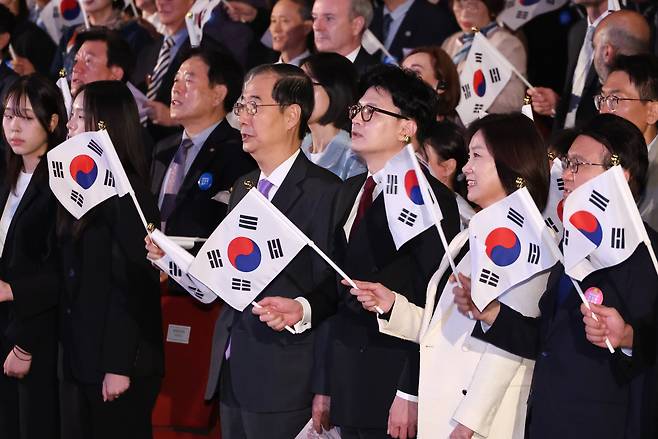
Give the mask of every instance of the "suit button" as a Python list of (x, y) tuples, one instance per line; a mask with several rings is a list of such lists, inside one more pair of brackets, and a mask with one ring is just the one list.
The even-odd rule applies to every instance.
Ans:
[(365, 347), (360, 347), (359, 350), (360, 353), (363, 353), (365, 351)]
[(74, 269), (71, 268), (69, 271), (68, 276), (71, 278), (75, 277), (75, 273)]
[(71, 309), (69, 308), (66, 309), (66, 314), (69, 315), (71, 314)]
[(463, 395), (467, 395), (467, 390), (466, 389), (462, 389), (462, 391), (461, 391)]
[(550, 353), (546, 351), (543, 351), (540, 353), (541, 357), (545, 358), (549, 357)]

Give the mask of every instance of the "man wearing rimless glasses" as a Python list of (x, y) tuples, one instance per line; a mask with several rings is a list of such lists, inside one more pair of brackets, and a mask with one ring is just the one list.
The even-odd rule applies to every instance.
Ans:
[(639, 207), (642, 218), (658, 231), (658, 129), (656, 125), (658, 118), (658, 59), (652, 55), (635, 55), (633, 56), (618, 56), (615, 63), (605, 81), (601, 94), (593, 98), (597, 109), (601, 113), (612, 113), (627, 119), (639, 128), (642, 133), (647, 144), (649, 164), (646, 191), (640, 200)]

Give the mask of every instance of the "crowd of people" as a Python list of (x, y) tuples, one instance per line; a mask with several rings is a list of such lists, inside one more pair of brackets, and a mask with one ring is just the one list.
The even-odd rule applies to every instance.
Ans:
[[(169, 236), (208, 238), (250, 190), (256, 189), (357, 283), (351, 286), (314, 250), (305, 246), (243, 312), (224, 304), (212, 335), (210, 363), (189, 365), (208, 372), (205, 400), (217, 399), (223, 439), (295, 439), (309, 420), (317, 435), (335, 428), (343, 439), (426, 438), (658, 438), (658, 277), (646, 246), (639, 246), (625, 262), (593, 272), (581, 284), (603, 291), (603, 304), (583, 305), (561, 262), (508, 289), (483, 309), (473, 305), (470, 274), (475, 257), (469, 241), (470, 218), (525, 187), (539, 212), (548, 204), (552, 160), (561, 159), (564, 198), (619, 163), (652, 242), (658, 246), (658, 80), (657, 3), (646, 0), (622, 2), (621, 9), (606, 0), (574, 0), (511, 29), (500, 17), (507, 4), (502, 0), (228, 0), (209, 4), (198, 46), (188, 16), (195, 0), (79, 0), (84, 21), (70, 23), (64, 0), (0, 0), (0, 96), (3, 111), (0, 206), (0, 439), (152, 438), (151, 416), (165, 375), (161, 294), (190, 295), (152, 263), (166, 255), (147, 235), (131, 197), (111, 197), (76, 220), (50, 189), (47, 153), (73, 135), (106, 129), (147, 221)], [(441, 214), (445, 244), (433, 226), (398, 246), (385, 213), (386, 165), (411, 143)], [(469, 124), (461, 120), (457, 108), (469, 78), (462, 77), (478, 32), (516, 71), (481, 116)], [(385, 50), (371, 51), (373, 35)]]

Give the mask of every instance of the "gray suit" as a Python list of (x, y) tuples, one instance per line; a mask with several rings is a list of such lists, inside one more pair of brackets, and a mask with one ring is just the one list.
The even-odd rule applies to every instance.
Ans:
[(648, 146), (649, 150), (648, 157), (649, 164), (648, 168), (646, 189), (639, 203), (639, 209), (642, 219), (651, 226), (654, 230), (658, 230), (658, 135)]

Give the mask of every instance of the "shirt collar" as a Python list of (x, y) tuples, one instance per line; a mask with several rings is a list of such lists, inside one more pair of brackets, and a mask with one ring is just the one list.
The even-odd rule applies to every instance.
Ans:
[[(287, 64), (296, 65), (294, 66), (299, 66), (302, 60), (307, 57), (310, 56), (310, 52), (307, 50), (301, 54), (294, 58), (288, 61)], [(279, 59), (276, 64), (280, 64), (285, 63), (280, 56)]]
[(201, 147), (206, 141), (210, 135), (215, 129), (221, 123), (223, 119), (221, 119), (215, 123), (194, 136), (189, 136), (184, 129), (182, 139), (190, 139), (193, 143), (195, 147)]
[(658, 134), (648, 145), (648, 151), (650, 152), (652, 149), (658, 147), (655, 145), (658, 145)]
[(353, 64), (358, 55), (360, 50), (361, 50), (361, 46), (358, 46), (355, 50), (345, 56), (348, 60), (349, 59)]
[(587, 22), (588, 26), (592, 26), (596, 28), (601, 21), (609, 15), (612, 11), (606, 11), (600, 15), (594, 22), (591, 22), (589, 16), (587, 18)]
[(397, 7), (394, 11), (390, 11), (386, 5), (384, 8), (384, 15), (390, 15), (392, 20), (394, 21), (404, 17), (414, 2), (414, 0), (406, 0), (404, 3)]
[(259, 182), (265, 178), (277, 188), (281, 186), (284, 180), (289, 172), (297, 157), (300, 151), (298, 148), (292, 155), (271, 172), (271, 174), (266, 177), (261, 170), (259, 178)]

